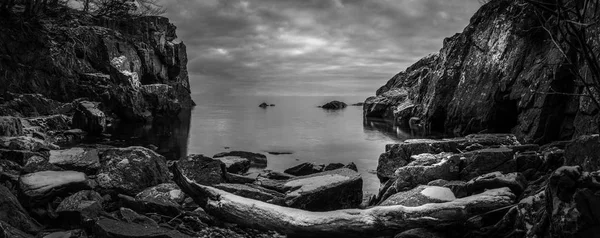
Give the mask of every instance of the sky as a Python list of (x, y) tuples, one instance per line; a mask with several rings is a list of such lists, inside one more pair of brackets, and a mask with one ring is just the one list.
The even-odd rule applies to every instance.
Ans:
[(177, 27), (177, 34), (187, 47), (189, 76), (193, 94), (216, 93), (223, 95), (284, 95), (297, 96), (374, 95), (375, 91), (393, 76), (426, 55), (438, 52), (442, 45), (443, 39), (463, 30), (471, 17), (481, 5), (478, 0), (161, 0), (167, 10), (165, 14)]

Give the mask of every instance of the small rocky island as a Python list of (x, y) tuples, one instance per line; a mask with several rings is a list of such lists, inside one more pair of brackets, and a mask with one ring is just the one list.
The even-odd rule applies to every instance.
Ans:
[[(263, 154), (240, 151), (222, 152), (211, 157), (195, 154), (171, 158), (157, 153), (155, 145), (114, 146), (109, 128), (122, 123), (166, 121), (193, 106), (186, 67), (187, 57), (185, 45), (177, 39), (174, 25), (165, 17), (138, 16), (128, 19), (92, 15), (55, 3), (42, 3), (34, 9), (11, 1), (0, 3), (0, 76), (0, 209), (0, 237), (32, 238), (81, 237), (483, 237), (596, 237), (600, 230), (600, 136), (596, 134), (598, 109), (586, 99), (579, 98), (583, 85), (559, 84), (545, 79), (547, 67), (566, 67), (547, 36), (522, 33), (536, 15), (521, 1), (495, 0), (483, 5), (463, 32), (445, 40), (441, 52), (425, 58), (395, 76), (363, 104), (364, 116), (406, 124), (411, 117), (421, 118), (427, 130), (445, 132), (447, 139), (413, 139), (387, 145), (378, 160), (376, 172), (381, 184), (378, 194), (366, 195), (362, 192), (363, 181), (354, 164), (327, 164), (303, 163), (283, 171), (264, 170), (270, 158)], [(540, 94), (534, 92), (550, 92), (561, 85), (565, 94)], [(540, 56), (557, 60), (551, 65), (541, 65)], [(342, 102), (332, 103), (334, 109), (346, 107)], [(248, 173), (253, 166), (260, 172)]]

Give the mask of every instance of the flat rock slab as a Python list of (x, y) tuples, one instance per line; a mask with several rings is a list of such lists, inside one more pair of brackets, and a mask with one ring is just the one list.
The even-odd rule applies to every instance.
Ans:
[(255, 185), (251, 184), (228, 184), (225, 183), (221, 184), (214, 185), (214, 187), (236, 195), (257, 200), (274, 204), (279, 205), (283, 205), (284, 201), (285, 195), (279, 192)]
[(133, 196), (145, 189), (152, 186), (167, 182), (169, 179), (169, 175), (166, 163), (166, 159), (162, 156), (151, 150), (143, 147), (129, 147), (125, 148), (113, 148), (105, 150), (100, 156), (101, 168), (98, 173), (96, 180), (102, 189), (115, 190), (120, 193)]
[(461, 162), (462, 166), (461, 175), (461, 180), (469, 180), (478, 176), (492, 172), (498, 171), (506, 173), (515, 172), (517, 171), (516, 161), (514, 157), (515, 152), (511, 149), (502, 147), (503, 148), (491, 148), (473, 151), (462, 154)]
[(434, 186), (426, 186), (422, 185), (408, 191), (402, 192), (397, 193), (391, 196), (384, 201), (379, 204), (381, 206), (402, 205), (408, 207), (415, 207), (423, 205), (430, 203), (438, 203), (449, 202), (455, 200), (456, 198), (453, 193), (449, 188)]
[(280, 181), (270, 180), (260, 180), (256, 182), (260, 185), (280, 192), (285, 193), (285, 204), (290, 207), (298, 208), (311, 211), (325, 211), (358, 207), (362, 200), (362, 185), (363, 181), (359, 173), (350, 169), (343, 168), (335, 170), (323, 172), (305, 176), (296, 177), (292, 179)]
[(50, 199), (59, 194), (74, 190), (84, 189), (89, 187), (86, 175), (83, 173), (75, 171), (43, 171), (34, 173), (27, 174), (20, 177), (20, 188), (23, 194), (28, 200), (28, 202), (33, 204), (42, 203)]
[(100, 162), (97, 149), (87, 148), (72, 148), (64, 150), (50, 150), (49, 163), (53, 164), (65, 169), (73, 170), (92, 173), (100, 168)]
[(251, 166), (254, 167), (266, 167), (267, 163), (267, 157), (263, 154), (250, 152), (242, 151), (228, 151), (230, 152), (225, 152), (219, 153), (214, 155), (213, 158), (234, 157), (242, 158), (247, 159), (251, 162)]
[(94, 233), (96, 237), (103, 238), (190, 238), (190, 236), (185, 235), (175, 230), (169, 230), (164, 228), (158, 227), (144, 226), (142, 225), (124, 222), (107, 218), (102, 218), (96, 222), (94, 228)]

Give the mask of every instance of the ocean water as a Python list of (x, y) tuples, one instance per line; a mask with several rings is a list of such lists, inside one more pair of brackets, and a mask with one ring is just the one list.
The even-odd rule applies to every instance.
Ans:
[[(233, 96), (209, 94), (192, 94), (197, 106), (190, 111), (182, 113), (179, 120), (142, 127), (124, 126), (119, 129), (124, 141), (133, 144), (152, 144), (158, 147), (160, 153), (171, 159), (176, 159), (189, 154), (203, 154), (210, 157), (218, 153), (233, 150), (238, 150), (262, 153), (268, 157), (268, 169), (283, 171), (288, 168), (304, 162), (330, 163), (337, 162), (346, 164), (352, 162), (356, 164), (363, 178), (363, 187), (365, 193), (376, 193), (379, 188), (379, 180), (374, 172), (376, 168), (379, 155), (385, 151), (385, 145), (400, 142), (410, 137), (409, 133), (382, 122), (363, 121), (362, 106), (349, 106), (345, 109), (334, 111), (326, 110), (316, 107), (332, 100), (338, 100), (351, 104), (364, 101), (365, 96), (339, 97), (299, 96)], [(263, 102), (276, 106), (262, 109), (258, 105)], [(271, 155), (266, 152), (291, 152), (292, 154)]]

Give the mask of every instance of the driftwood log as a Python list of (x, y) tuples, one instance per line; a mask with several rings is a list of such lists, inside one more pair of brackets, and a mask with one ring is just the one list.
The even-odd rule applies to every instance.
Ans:
[(461, 224), (469, 218), (479, 214), (513, 204), (515, 200), (514, 194), (507, 188), (501, 188), (487, 191), (483, 193), (445, 203), (429, 204), (417, 207), (407, 207), (399, 205), (391, 206), (380, 206), (362, 210), (358, 209), (350, 209), (322, 212), (313, 212), (275, 205), (235, 195), (212, 187), (199, 184), (187, 178), (178, 170), (176, 166), (172, 166), (174, 179), (183, 191), (189, 195), (208, 213), (225, 221), (253, 228), (271, 230), (294, 237), (356, 237), (393, 235), (406, 230), (421, 227), (441, 228)]

